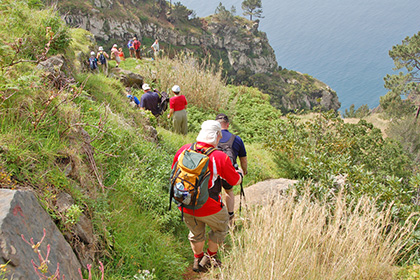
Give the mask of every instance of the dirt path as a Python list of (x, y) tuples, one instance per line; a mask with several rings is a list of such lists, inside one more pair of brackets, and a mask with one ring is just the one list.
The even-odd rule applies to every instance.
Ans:
[[(272, 179), (260, 182), (259, 182), (244, 189), (245, 195), (245, 202), (242, 198), (242, 207), (258, 204), (266, 204), (275, 197), (281, 194), (283, 190), (285, 190), (290, 185), (294, 185), (297, 181), (295, 180), (285, 179), (279, 178), (281, 179)], [(238, 194), (235, 198), (235, 211), (239, 210), (240, 202), (240, 197)]]

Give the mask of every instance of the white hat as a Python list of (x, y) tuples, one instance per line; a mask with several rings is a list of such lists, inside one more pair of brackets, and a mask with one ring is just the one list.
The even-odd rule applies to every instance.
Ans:
[(201, 125), (201, 129), (196, 139), (199, 142), (203, 142), (215, 146), (217, 145), (218, 135), (221, 135), (221, 125), (218, 121), (212, 120), (207, 120)]
[(92, 51), (90, 54), (92, 55), (90, 56), (94, 56), (95, 54), (96, 53)]
[(115, 44), (112, 46), (116, 48), (117, 46), (117, 44)]
[(101, 45), (99, 48), (99, 51), (103, 51), (103, 47)]
[(151, 87), (147, 84), (143, 84), (142, 87), (143, 90), (149, 90), (150, 88)]
[(180, 92), (180, 87), (178, 85), (174, 85), (172, 88), (172, 91), (178, 93)]

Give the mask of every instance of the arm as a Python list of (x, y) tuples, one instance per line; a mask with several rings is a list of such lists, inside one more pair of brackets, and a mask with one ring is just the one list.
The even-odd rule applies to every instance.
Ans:
[(243, 174), (246, 175), (247, 175), (248, 171), (247, 170), (247, 158), (246, 156), (244, 157), (239, 157), (241, 167), (243, 171)]
[(174, 109), (170, 109), (169, 113), (167, 117), (170, 118), (171, 118), (174, 112)]
[(233, 189), (226, 190), (225, 188), (226, 195), (225, 200), (226, 200), (226, 204), (228, 212), (234, 212), (234, 208), (235, 198), (234, 194)]

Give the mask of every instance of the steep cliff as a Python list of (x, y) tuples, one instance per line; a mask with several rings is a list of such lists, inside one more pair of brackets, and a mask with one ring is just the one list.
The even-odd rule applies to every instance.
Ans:
[[(67, 24), (85, 29), (93, 33), (97, 41), (107, 47), (114, 43), (125, 46), (127, 41), (135, 35), (143, 42), (143, 56), (151, 53), (149, 48), (154, 39), (159, 39), (161, 46), (167, 55), (172, 55), (177, 51), (193, 52), (200, 57), (209, 57), (212, 62), (217, 64), (221, 62), (229, 81), (235, 84), (242, 84), (259, 88), (272, 96), (272, 105), (285, 111), (291, 111), (297, 109), (311, 109), (315, 106), (321, 104), (324, 110), (337, 110), (340, 106), (336, 93), (327, 87), (304, 78), (299, 74), (293, 71), (283, 70), (278, 66), (274, 52), (265, 33), (258, 30), (258, 21), (250, 21), (244, 18), (230, 14), (217, 14), (204, 18), (196, 18), (190, 10), (178, 3), (171, 6), (167, 1), (131, 0), (96, 0), (84, 2), (74, 1), (63, 1), (59, 3), (61, 13)], [(312, 83), (308, 88), (307, 83)], [(296, 100), (297, 95), (301, 100)]]

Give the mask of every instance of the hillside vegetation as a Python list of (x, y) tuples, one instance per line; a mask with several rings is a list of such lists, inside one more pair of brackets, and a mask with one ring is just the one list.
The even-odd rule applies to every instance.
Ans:
[[(335, 112), (322, 113), (304, 123), (293, 114), (281, 119), (281, 112), (270, 105), (270, 98), (256, 89), (243, 86), (227, 86), (220, 71), (209, 64), (199, 63), (190, 56), (181, 55), (171, 59), (164, 57), (156, 61), (127, 59), (119, 67), (140, 73), (155, 88), (166, 90), (175, 83), (180, 85), (188, 100), (189, 135), (182, 136), (171, 133), (171, 123), (165, 118), (157, 118), (131, 106), (125, 94), (126, 90), (119, 80), (97, 73), (88, 72), (84, 63), (90, 50), (97, 48), (92, 37), (86, 30), (68, 28), (53, 9), (40, 9), (38, 1), (6, 1), (1, 6), (0, 18), (5, 24), (0, 30), (0, 80), (0, 183), (3, 188), (29, 188), (35, 191), (40, 202), (81, 258), (73, 227), (82, 211), (94, 225), (95, 244), (91, 244), (95, 265), (99, 260), (105, 263), (105, 279), (177, 279), (182, 279), (192, 259), (186, 229), (177, 210), (168, 211), (168, 180), (173, 156), (180, 145), (194, 141), (202, 121), (214, 118), (218, 112), (226, 112), (232, 119), (232, 131), (240, 134), (248, 149), (249, 173), (245, 179), (245, 186), (270, 178), (287, 177), (301, 180), (289, 198), (270, 207), (254, 208), (237, 221), (238, 227), (227, 242), (223, 269), (211, 272), (208, 277), (223, 279), (247, 279), (239, 270), (261, 279), (278, 279), (279, 275), (290, 275), (290, 279), (329, 279), (334, 267), (337, 278), (352, 279), (351, 275), (364, 275), (364, 279), (380, 279), (396, 277), (397, 264), (418, 263), (418, 233), (413, 215), (419, 209), (415, 200), (420, 182), (420, 176), (413, 171), (414, 163), (398, 143), (383, 138), (379, 130), (365, 121), (346, 125)], [(40, 70), (36, 65), (53, 55), (64, 57), (67, 65), (62, 72)], [(73, 212), (60, 213), (55, 206), (60, 193), (69, 193), (75, 200)], [(280, 262), (285, 264), (269, 275), (258, 273)], [(242, 262), (249, 270), (236, 264), (252, 254), (262, 261)], [(256, 253), (255, 248), (275, 248), (285, 248), (280, 252), (275, 251)], [(313, 235), (305, 225), (312, 225), (304, 221), (312, 221), (318, 235)], [(349, 254), (343, 254), (333, 250), (336, 242), (340, 243), (340, 250)], [(301, 267), (288, 265), (292, 256), (297, 256), (293, 264), (301, 263)], [(300, 260), (314, 260), (314, 266), (305, 265)], [(96, 269), (92, 279), (100, 279), (100, 273)], [(259, 239), (273, 243), (252, 243)], [(350, 266), (355, 267), (350, 275), (346, 270)], [(253, 252), (243, 252), (244, 248), (251, 248)], [(134, 94), (140, 95), (139, 90), (133, 89)], [(150, 127), (157, 128), (156, 136)], [(276, 232), (284, 236), (279, 239)]]

